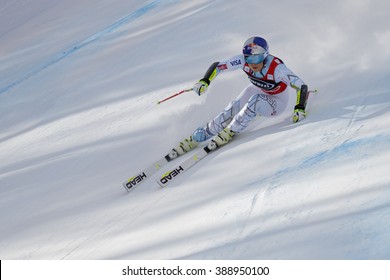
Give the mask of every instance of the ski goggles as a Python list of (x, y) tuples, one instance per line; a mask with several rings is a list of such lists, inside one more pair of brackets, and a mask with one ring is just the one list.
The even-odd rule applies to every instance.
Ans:
[(253, 55), (245, 56), (245, 62), (249, 64), (259, 64), (264, 61), (266, 56), (263, 54), (255, 54), (257, 55)]

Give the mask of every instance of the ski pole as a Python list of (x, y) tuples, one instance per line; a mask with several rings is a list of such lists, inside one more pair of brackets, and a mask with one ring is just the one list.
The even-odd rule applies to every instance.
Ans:
[(192, 91), (194, 89), (192, 88), (188, 88), (190, 89), (185, 89), (168, 97), (162, 100), (158, 101), (157, 100), (157, 104), (160, 104), (170, 99), (182, 94), (186, 92)]

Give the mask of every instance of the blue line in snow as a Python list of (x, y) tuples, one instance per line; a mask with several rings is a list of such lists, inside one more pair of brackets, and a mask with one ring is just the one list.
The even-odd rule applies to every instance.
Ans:
[(348, 160), (356, 160), (365, 157), (369, 157), (371, 153), (378, 153), (378, 150), (387, 150), (390, 142), (388, 135), (376, 135), (376, 136), (354, 140), (344, 142), (330, 150), (328, 150), (311, 155), (305, 159), (299, 164), (293, 166), (289, 166), (282, 169), (270, 176), (256, 180), (248, 184), (248, 186), (257, 186), (266, 182), (270, 182), (276, 187), (280, 185), (282, 178), (286, 178), (300, 171), (306, 170), (324, 163), (329, 162), (334, 164), (338, 164), (337, 160), (343, 159)]
[(1, 94), (20, 84), (35, 75), (66, 58), (70, 55), (87, 46), (105, 36), (111, 33), (120, 27), (128, 23), (137, 19), (156, 7), (161, 0), (156, 0), (142, 7), (114, 23), (103, 30), (95, 34), (76, 44), (67, 50), (61, 52), (61, 54), (54, 58), (52, 60), (38, 68), (26, 74), (10, 84), (4, 87), (0, 88), (0, 94)]

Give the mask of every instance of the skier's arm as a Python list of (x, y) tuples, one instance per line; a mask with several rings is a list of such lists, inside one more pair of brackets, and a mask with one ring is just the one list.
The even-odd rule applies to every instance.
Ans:
[(211, 81), (212, 80), (217, 76), (218, 72), (218, 68), (219, 62), (214, 62), (209, 68), (202, 79), (199, 80), (193, 87), (193, 91), (195, 91), (199, 96), (207, 91), (209, 85)]
[(194, 85), (193, 90), (200, 95), (207, 91), (207, 89), (213, 79), (220, 73), (224, 71), (236, 70), (237, 69), (242, 69), (245, 63), (244, 60), (244, 56), (242, 55), (238, 55), (233, 57), (226, 61), (220, 62), (214, 62), (208, 69), (205, 74), (203, 78), (201, 79)]
[(306, 117), (306, 113), (305, 111), (307, 103), (308, 95), (308, 87), (302, 79), (301, 79), (283, 64), (280, 64), (275, 71), (276, 79), (278, 79), (289, 85), (296, 90), (296, 101), (293, 114), (293, 122), (297, 122), (302, 119)]
[(305, 110), (309, 93), (308, 92), (308, 86), (305, 84), (303, 84), (297, 92), (297, 96), (296, 103), (292, 117), (293, 122), (295, 123), (305, 118), (306, 116), (306, 112)]
[(294, 110), (305, 110), (307, 102), (308, 96), (308, 86), (305, 84), (303, 84), (297, 91), (297, 95), (296, 104), (294, 108)]

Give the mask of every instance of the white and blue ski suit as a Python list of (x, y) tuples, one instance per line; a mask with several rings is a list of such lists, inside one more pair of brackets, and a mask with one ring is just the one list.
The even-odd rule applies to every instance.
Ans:
[[(245, 61), (244, 55), (237, 55), (225, 61), (213, 63), (208, 70), (202, 80), (209, 84), (216, 76), (222, 72), (241, 69), (246, 73), (251, 83), (240, 94), (237, 98), (230, 102), (228, 106), (219, 114), (204, 126), (196, 129), (192, 135), (192, 139), (197, 142), (203, 142), (227, 127), (232, 131), (236, 133), (242, 132), (254, 118), (258, 115), (265, 117), (270, 117), (279, 115), (286, 109), (288, 102), (288, 85), (297, 91), (297, 99), (295, 109), (305, 109), (307, 97), (307, 87), (303, 81), (289, 69), (285, 65), (282, 60), (272, 55), (268, 55), (264, 61), (264, 65), (260, 72), (253, 72)], [(306, 87), (306, 91), (301, 90), (302, 86)]]

